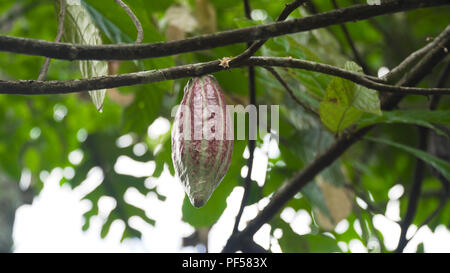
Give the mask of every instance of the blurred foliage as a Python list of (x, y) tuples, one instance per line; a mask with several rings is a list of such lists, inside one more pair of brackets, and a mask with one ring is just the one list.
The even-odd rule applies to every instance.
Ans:
[[(448, 159), (416, 150), (417, 142), (416, 125), (426, 126), (441, 135), (446, 135), (439, 125), (449, 126), (450, 108), (449, 97), (443, 97), (437, 112), (429, 113), (427, 98), (411, 95), (401, 103), (398, 110), (380, 113), (378, 93), (344, 80), (309, 71), (276, 68), (297, 97), (320, 113), (320, 119), (308, 113), (292, 100), (281, 84), (265, 70), (256, 68), (257, 104), (280, 105), (280, 119), (278, 152), (269, 156), (264, 186), (252, 182), (249, 204), (255, 204), (274, 193), (281, 185), (328, 147), (340, 131), (356, 123), (361, 127), (378, 124), (371, 134), (371, 141), (363, 140), (318, 176), (285, 206), (297, 213), (306, 212), (312, 219), (309, 233), (300, 235), (280, 214), (270, 221), (272, 237), (284, 252), (337, 252), (350, 250), (338, 246), (338, 242), (348, 245), (351, 240), (359, 240), (370, 252), (386, 251), (381, 232), (374, 227), (373, 216), (385, 213), (389, 201), (389, 189), (400, 183), (406, 191), (400, 198), (400, 216), (405, 214), (417, 156), (424, 159), (449, 178)], [(108, 89), (102, 113), (98, 113), (86, 93), (38, 96), (0, 95), (0, 176), (19, 182), (24, 171), (31, 172), (31, 189), (38, 195), (46, 176), (53, 168), (73, 168), (74, 176), (67, 175), (61, 182), (75, 188), (82, 184), (94, 168), (102, 170), (102, 182), (83, 198), (91, 201), (92, 206), (85, 214), (85, 229), (89, 228), (89, 219), (98, 213), (98, 201), (105, 196), (113, 198), (117, 204), (106, 217), (101, 233), (102, 237), (106, 236), (112, 223), (120, 219), (126, 224), (122, 239), (141, 236), (140, 231), (130, 226), (128, 219), (136, 215), (152, 226), (157, 220), (147, 216), (144, 208), (136, 207), (125, 200), (126, 191), (133, 188), (144, 195), (153, 192), (152, 197), (164, 201), (165, 197), (144, 182), (147, 178), (117, 173), (114, 167), (119, 156), (126, 156), (140, 162), (154, 162), (155, 168), (150, 178), (159, 178), (165, 168), (174, 175), (171, 159), (170, 130), (155, 138), (150, 138), (148, 128), (159, 116), (172, 121), (171, 110), (182, 98), (183, 87), (188, 79)], [(253, 21), (245, 19), (242, 1), (216, 0), (143, 1), (124, 1), (135, 11), (143, 26), (145, 43), (203, 34), (216, 29), (220, 31), (272, 22), (289, 1), (251, 0)], [(358, 50), (372, 72), (383, 66), (392, 68), (413, 51), (426, 44), (427, 37), (434, 37), (448, 25), (449, 6), (379, 17), (347, 25)], [(362, 73), (352, 59), (352, 52), (340, 28), (334, 27), (269, 39), (257, 55), (286, 56), (326, 63)], [(232, 164), (226, 176), (207, 204), (201, 209), (194, 209), (185, 197), (182, 209), (182, 220), (196, 228), (213, 226), (227, 206), (226, 200), (234, 188), (242, 185), (241, 169), (245, 166), (246, 141), (235, 141)], [(100, 31), (104, 43), (132, 43), (136, 36), (135, 27), (124, 11), (112, 1), (81, 0), (82, 5)], [(0, 28), (1, 34), (53, 41), (56, 35), (57, 17), (52, 0), (42, 0), (31, 9)], [(239, 54), (245, 49), (245, 43), (168, 57), (118, 63), (118, 70), (110, 74), (132, 72), (206, 61)], [(37, 79), (44, 58), (0, 52), (0, 79)], [(229, 104), (248, 104), (248, 77), (246, 69), (235, 69), (214, 74), (223, 88)], [(431, 169), (427, 169), (423, 187), (424, 192), (435, 193), (421, 198), (414, 224), (419, 226), (439, 204), (439, 195), (448, 181), (440, 182)], [(82, 78), (76, 62), (52, 60), (47, 80), (63, 80)], [(174, 22), (168, 22), (167, 10), (174, 5), (181, 8), (184, 15), (197, 21), (193, 30)], [(450, 227), (450, 207), (448, 203), (428, 225), (433, 231), (439, 224)], [(33, 1), (1, 0), (0, 18), (19, 5), (31, 5)], [(318, 12), (332, 10), (331, 1), (314, 1)], [(442, 65), (420, 85), (433, 87)], [(310, 15), (311, 11), (303, 7), (290, 14), (292, 18)], [(119, 146), (117, 140), (123, 135), (131, 136), (132, 142), (126, 147)], [(348, 228), (338, 232), (334, 228), (342, 218), (349, 223)], [(260, 136), (256, 146), (263, 151), (269, 140)], [(358, 197), (371, 203), (373, 207), (367, 208), (353, 201)], [(145, 153), (137, 153), (133, 148), (138, 144), (145, 146)], [(343, 8), (359, 1), (338, 1)], [(83, 155), (80, 161), (69, 160), (74, 153)], [(349, 205), (342, 206), (343, 199), (329, 198), (333, 196), (344, 196)], [(421, 244), (417, 251), (424, 251)]]

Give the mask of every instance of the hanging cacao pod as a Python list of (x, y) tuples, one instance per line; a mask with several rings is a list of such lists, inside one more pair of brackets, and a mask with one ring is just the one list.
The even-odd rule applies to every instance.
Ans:
[(227, 109), (221, 88), (215, 78), (211, 75), (192, 78), (185, 87), (183, 99), (176, 113), (172, 133), (172, 158), (176, 174), (180, 179), (191, 202), (197, 208), (202, 207), (208, 200), (225, 175), (231, 163), (233, 144), (233, 134), (230, 114)]

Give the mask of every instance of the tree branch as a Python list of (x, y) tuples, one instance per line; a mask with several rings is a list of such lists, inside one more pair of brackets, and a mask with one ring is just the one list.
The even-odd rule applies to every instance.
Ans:
[[(344, 78), (371, 89), (377, 90), (381, 92), (386, 92), (400, 94), (405, 94), (430, 95), (434, 93), (447, 94), (450, 89), (446, 88), (419, 88), (413, 87), (395, 86), (384, 83), (384, 80), (357, 73), (352, 72), (325, 64), (321, 64), (313, 62), (295, 59), (287, 57), (277, 58), (279, 57), (253, 57), (247, 61), (254, 65), (263, 66), (270, 66), (287, 67), (303, 69), (322, 73)], [(450, 35), (450, 25), (445, 32), (446, 35)], [(443, 53), (444, 49), (442, 49)]]
[[(255, 53), (267, 40), (268, 39), (266, 39), (255, 42), (250, 46), (242, 53), (231, 60), (230, 65), (237, 64), (247, 59)], [(277, 23), (285, 20), (289, 15), (291, 13), (301, 5), (307, 1), (308, 0), (295, 0), (294, 2), (287, 4), (286, 5), (282, 12), (277, 19)]]
[[(261, 226), (272, 218), (291, 198), (317, 175), (331, 164), (345, 152), (350, 147), (375, 126), (371, 126), (352, 132), (348, 130), (340, 137), (324, 152), (285, 183), (275, 192), (267, 206), (250, 222), (244, 230), (230, 237), (223, 251), (226, 252), (233, 252), (239, 249), (238, 242), (243, 238), (250, 238), (258, 231)], [(434, 48), (427, 53), (422, 59), (402, 81), (401, 83), (408, 86), (417, 84), (449, 53), (439, 48)], [(383, 110), (389, 110), (396, 106), (404, 96), (395, 95), (391, 95), (384, 98), (382, 105)], [(440, 35), (439, 38), (446, 45), (450, 44), (450, 35)]]
[(59, 59), (74, 60), (129, 60), (159, 57), (214, 48), (233, 44), (267, 39), (273, 37), (316, 29), (332, 25), (362, 20), (377, 16), (421, 8), (441, 6), (449, 4), (448, 0), (388, 0), (379, 5), (358, 5), (297, 19), (257, 26), (226, 31), (219, 33), (195, 37), (183, 40), (136, 45), (101, 45), (95, 46), (58, 43), (26, 38), (19, 38), (7, 36), (0, 36), (0, 51), (42, 56)]
[(436, 42), (434, 42), (438, 40), (434, 40), (433, 42), (429, 43), (420, 49), (416, 51), (411, 54), (406, 58), (400, 64), (394, 68), (387, 74), (383, 77), (386, 81), (390, 82), (394, 82), (399, 80), (403, 75), (405, 75), (408, 70), (412, 67), (431, 49), (436, 47)]
[[(0, 80), (0, 94), (19, 94), (28, 95), (61, 94), (87, 91), (92, 90), (105, 89), (170, 80), (188, 77), (200, 76), (221, 71), (226, 69), (220, 65), (220, 61), (212, 61), (208, 62), (177, 66), (169, 68), (131, 73), (65, 81), (50, 81), (20, 80), (14, 81), (4, 80)], [(349, 71), (329, 65), (285, 57), (252, 57), (239, 64), (230, 66), (236, 68), (250, 65), (268, 67), (266, 66), (286, 67), (302, 69), (326, 74), (343, 78), (369, 88), (383, 92), (405, 95), (415, 94), (418, 95), (446, 95), (450, 94), (450, 88), (421, 88), (398, 86), (386, 84), (384, 80), (369, 76)], [(448, 27), (445, 32), (450, 36), (450, 27)]]
[(440, 202), (439, 204), (433, 212), (420, 224), (414, 234), (406, 241), (405, 246), (406, 247), (410, 241), (414, 238), (419, 230), (426, 225), (428, 225), (433, 219), (433, 218), (437, 216), (438, 214), (445, 206), (447, 204), (448, 198), (447, 196), (443, 196), (440, 200)]
[[(400, 225), (401, 233), (398, 245), (395, 251), (397, 253), (402, 253), (404, 249), (407, 245), (409, 241), (406, 237), (407, 232), (415, 217), (417, 209), (421, 194), (421, 189), (425, 174), (425, 162), (418, 158), (417, 158), (415, 171), (414, 176), (413, 184), (411, 190), (410, 199), (409, 199), (406, 213)], [(418, 149), (425, 151), (427, 150), (427, 144), (429, 129), (424, 127), (418, 127), (419, 136), (419, 140)], [(448, 71), (449, 64), (444, 69), (437, 82), (436, 87), (440, 87), (444, 86), (446, 80), (448, 75), (449, 69)], [(426, 221), (431, 220), (442, 208), (446, 201), (446, 196), (442, 197), (440, 205), (437, 208), (430, 216)], [(429, 107), (431, 111), (435, 110), (439, 101), (439, 97), (434, 97), (432, 102)], [(429, 222), (425, 222), (426, 225)]]
[[(444, 87), (446, 83), (448, 80), (448, 76), (450, 73), (450, 62), (447, 62), (444, 69), (443, 70), (441, 75), (440, 75), (436, 86), (437, 88)], [(436, 110), (438, 107), (441, 96), (439, 95), (434, 95), (431, 100), (429, 105), (429, 109), (432, 110)]]
[[(418, 158), (416, 162), (416, 165), (414, 173), (412, 186), (410, 195), (408, 203), (407, 211), (403, 219), (400, 224), (401, 229), (401, 233), (399, 243), (394, 253), (401, 253), (405, 247), (408, 241), (406, 238), (406, 234), (409, 227), (413, 221), (414, 217), (415, 217), (420, 197), (422, 185), (425, 174), (425, 162)], [(427, 138), (428, 132), (427, 128), (421, 127), (418, 128), (419, 140), (418, 149), (425, 151), (427, 144)]]
[[(248, 172), (246, 177), (244, 181), (244, 191), (240, 207), (238, 211), (233, 229), (232, 234), (238, 233), (238, 228), (243, 212), (248, 200), (248, 196), (250, 191), (251, 185), (251, 175), (253, 167), (254, 151), (256, 144), (256, 140), (249, 140), (248, 145), (250, 155), (247, 161)], [(248, 45), (247, 50), (231, 60), (230, 65), (235, 65), (241, 63), (246, 60), (254, 54), (267, 40), (261, 40)], [(249, 77), (249, 90), (250, 104), (256, 105), (255, 75), (255, 70), (253, 65), (248, 65)], [(295, 0), (294, 2), (287, 4), (280, 15), (277, 19), (277, 21), (283, 21), (297, 8), (307, 0)], [(244, 0), (244, 8), (245, 14), (247, 19), (251, 20), (251, 10), (249, 0)]]

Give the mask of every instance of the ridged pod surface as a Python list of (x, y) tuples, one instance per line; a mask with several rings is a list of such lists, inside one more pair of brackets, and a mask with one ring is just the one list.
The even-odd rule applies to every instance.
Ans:
[(206, 204), (215, 189), (223, 179), (231, 163), (233, 146), (231, 120), (230, 113), (227, 113), (226, 105), (221, 88), (215, 78), (211, 75), (192, 78), (185, 87), (183, 99), (176, 114), (172, 131), (172, 158), (176, 174), (181, 181), (192, 204), (198, 208)]

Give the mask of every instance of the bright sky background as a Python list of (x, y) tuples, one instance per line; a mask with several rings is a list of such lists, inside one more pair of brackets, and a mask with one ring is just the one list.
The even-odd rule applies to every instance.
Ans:
[[(59, 182), (64, 175), (70, 174), (70, 170), (57, 168), (49, 174), (44, 173), (41, 178), (44, 182), (44, 187), (40, 194), (35, 197), (31, 205), (23, 205), (17, 210), (13, 234), (15, 252), (204, 252), (204, 247), (182, 247), (182, 238), (191, 234), (195, 230), (190, 225), (181, 221), (184, 191), (180, 183), (165, 170), (159, 179), (145, 181), (157, 187), (157, 192), (167, 197), (165, 202), (160, 201), (152, 194), (145, 196), (135, 191), (128, 191), (125, 196), (126, 201), (144, 208), (149, 217), (156, 220), (155, 226), (150, 226), (139, 218), (130, 220), (130, 224), (143, 232), (143, 240), (129, 239), (119, 243), (125, 223), (116, 220), (112, 225), (108, 236), (104, 239), (99, 238), (101, 227), (108, 214), (115, 206), (115, 201), (110, 198), (102, 198), (99, 202), (99, 215), (91, 218), (90, 228), (84, 233), (81, 228), (84, 220), (82, 214), (90, 208), (90, 201), (80, 201), (83, 196), (95, 188), (101, 181), (101, 171), (94, 169), (89, 173), (88, 177), (79, 187), (72, 189), (67, 185), (60, 186)], [(227, 199), (227, 208), (219, 220), (212, 228), (209, 235), (209, 252), (220, 252), (231, 232), (243, 192), (243, 187), (237, 187)], [(385, 215), (375, 215), (374, 226), (381, 231), (385, 239), (387, 250), (394, 250), (400, 235), (399, 225), (391, 220), (399, 220), (399, 199), (404, 193), (403, 185), (395, 185), (389, 193), (390, 200)], [(427, 227), (421, 228), (405, 250), (407, 252), (415, 251), (417, 245), (424, 240), (425, 252), (450, 252), (450, 231), (442, 225), (434, 233)], [(260, 184), (264, 181), (268, 156), (278, 153), (272, 142), (268, 142), (255, 152), (255, 166), (251, 177)], [(290, 223), (295, 233), (304, 234), (310, 232), (309, 226), (312, 220), (308, 213), (303, 210), (297, 212), (287, 207), (281, 214), (282, 219)], [(150, 175), (154, 166), (150, 163), (138, 163), (124, 157), (119, 159), (114, 169), (119, 172), (131, 171)], [(246, 208), (242, 218), (240, 228), (244, 227), (244, 223), (254, 217), (269, 201), (266, 197), (258, 203)], [(270, 244), (270, 226), (266, 224), (255, 234), (254, 240), (267, 249)], [(355, 239), (348, 244), (339, 241), (340, 248), (345, 252), (349, 249), (353, 252), (368, 252), (359, 240)], [(157, 126), (150, 126), (149, 137), (156, 137), (167, 130), (167, 121), (158, 119)], [(338, 233), (344, 232), (349, 226), (348, 220), (343, 220), (335, 227)], [(282, 252), (276, 240), (272, 240), (271, 251)], [(417, 227), (412, 227), (408, 232), (408, 237), (417, 231)], [(365, 205), (362, 200), (358, 200), (358, 205), (364, 209)], [(247, 171), (244, 166), (241, 176), (245, 176)], [(358, 222), (354, 229), (361, 233)], [(275, 232), (276, 236), (283, 236), (281, 232)], [(122, 138), (123, 143), (128, 138)]]

